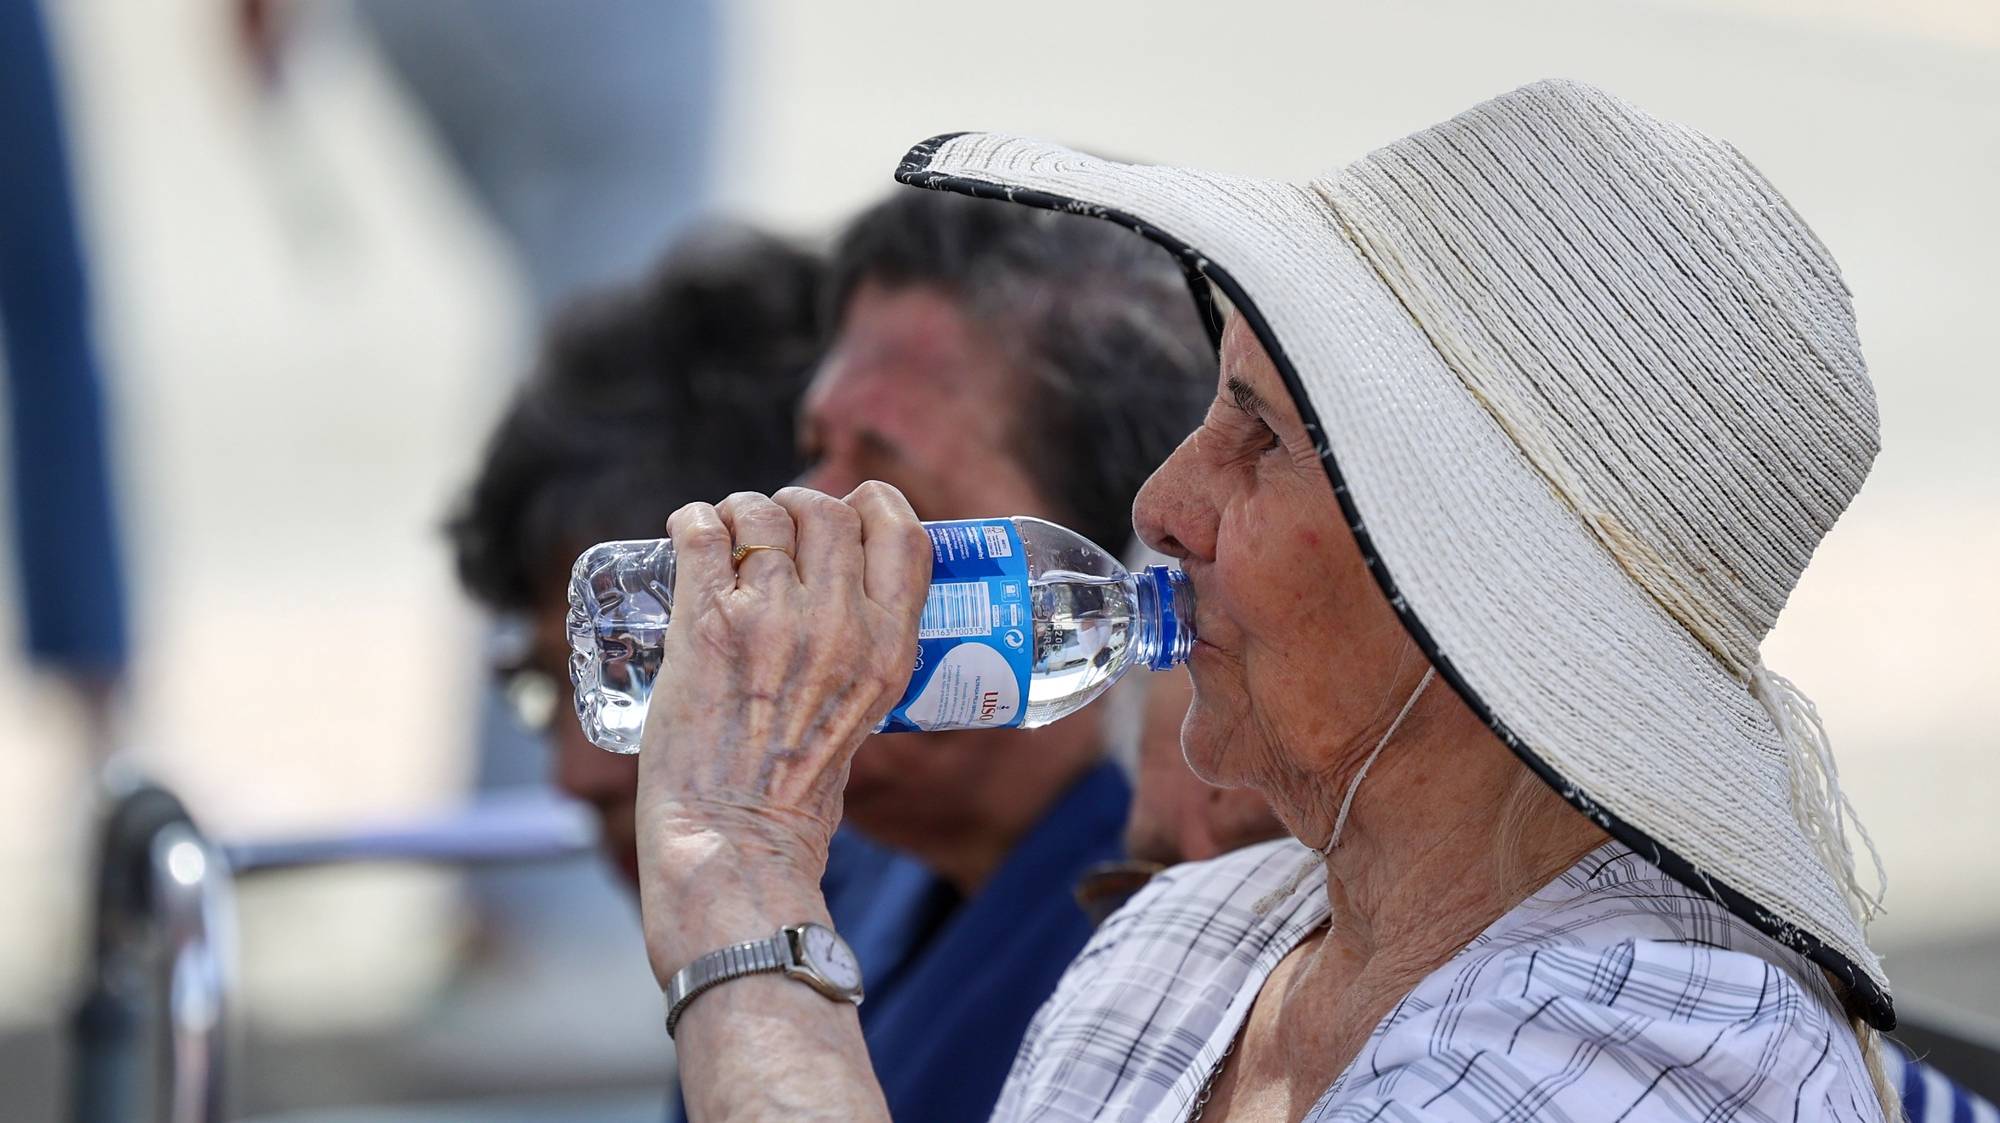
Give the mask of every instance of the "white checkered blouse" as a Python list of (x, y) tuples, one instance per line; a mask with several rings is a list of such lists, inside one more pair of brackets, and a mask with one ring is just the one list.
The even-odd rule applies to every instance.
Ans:
[[(1833, 1121), (1875, 1123), (1881, 1119), (1855, 1040), (1820, 972), (1614, 842), (1601, 848), (1489, 927), (1449, 963), (1426, 978), (1383, 1019), (1357, 1057), (1306, 1115), (1308, 1123), (1380, 1121)], [(1183, 1121), (1271, 969), (1329, 916), (1324, 880), (1315, 877), (1261, 916), (1254, 905), (1286, 882), (1308, 851), (1287, 839), (1169, 870), (1109, 920), (1082, 952), (1028, 1030), (993, 1117), (996, 1121)]]

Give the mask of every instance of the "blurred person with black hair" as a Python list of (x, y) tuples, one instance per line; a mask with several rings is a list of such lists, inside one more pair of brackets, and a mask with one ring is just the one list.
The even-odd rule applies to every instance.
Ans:
[[(783, 484), (798, 469), (792, 438), (793, 413), (818, 348), (819, 261), (774, 238), (731, 227), (702, 231), (679, 244), (644, 282), (600, 291), (574, 302), (550, 324), (538, 364), (514, 396), (488, 443), (478, 473), (448, 525), (464, 587), (511, 623), (496, 671), (510, 708), (524, 729), (548, 738), (556, 785), (596, 813), (605, 857), (629, 885), (637, 876), (633, 831), (636, 759), (599, 750), (585, 738), (574, 716), (564, 623), (568, 572), (576, 555), (597, 541), (662, 535), (667, 514), (692, 496)], [(844, 831), (832, 850), (823, 888), (854, 932), (859, 956), (869, 969), (889, 970), (903, 949), (870, 940), (871, 926), (908, 910), (910, 900), (929, 892), (929, 875), (920, 865)]]
[(564, 618), (569, 567), (580, 551), (601, 540), (660, 536), (668, 514), (687, 497), (781, 484), (796, 470), (790, 432), (792, 409), (815, 355), (817, 263), (808, 255), (769, 237), (734, 229), (707, 231), (680, 244), (645, 282), (596, 292), (572, 303), (551, 323), (536, 367), (517, 392), (487, 444), (479, 473), (449, 522), (461, 582), (479, 601), (517, 623), (522, 642), (506, 655), (502, 686), (522, 724), (551, 736), (558, 785), (598, 812), (609, 857), (631, 877), (633, 759), (599, 750), (583, 737), (570, 708)]

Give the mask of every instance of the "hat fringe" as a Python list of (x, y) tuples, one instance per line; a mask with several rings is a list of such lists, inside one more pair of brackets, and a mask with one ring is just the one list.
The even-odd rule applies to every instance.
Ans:
[[(1796, 818), (1827, 869), (1834, 876), (1853, 915), (1864, 927), (1882, 912), (1887, 883), (1886, 872), (1878, 850), (1839, 781), (1838, 771), (1827, 732), (1815, 704), (1793, 682), (1757, 661), (1750, 675), (1750, 687), (1774, 720), (1787, 751), (1792, 801)], [(1847, 833), (1850, 824), (1860, 838), (1874, 867), (1876, 888), (1872, 892), (1862, 884)]]

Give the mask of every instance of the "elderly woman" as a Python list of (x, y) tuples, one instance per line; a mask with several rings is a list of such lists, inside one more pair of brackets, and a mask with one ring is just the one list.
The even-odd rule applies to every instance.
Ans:
[[(1836, 265), (1782, 197), (1730, 147), (1577, 84), (1547, 82), (1509, 94), (1305, 185), (1105, 162), (1019, 138), (960, 134), (919, 145), (898, 173), (906, 183), (1097, 215), (1179, 253), (1219, 331), (1221, 383), (1206, 421), (1156, 473), (1134, 508), (1139, 533), (1186, 568), (1198, 596), (1186, 759), (1210, 783), (1257, 789), (1295, 838), (1170, 870), (1113, 917), (1079, 958), (1023, 1043), (995, 1118), (1158, 1120), (1881, 1119), (1872, 1030), (1894, 1025), (1888, 986), (1861, 930), (1873, 903), (1856, 878), (1831, 759), (1811, 704), (1763, 665), (1757, 649), (1818, 542), (1859, 487), (1877, 446), (1874, 402)], [(852, 1005), (858, 985), (816, 889), (850, 754), (905, 685), (929, 562), (927, 539), (899, 494), (872, 484), (841, 500), (797, 490), (683, 508), (669, 524), (681, 556), (676, 614), (642, 756), (639, 824), (648, 953), (669, 996), (687, 1097), (695, 1119), (881, 1118)]]

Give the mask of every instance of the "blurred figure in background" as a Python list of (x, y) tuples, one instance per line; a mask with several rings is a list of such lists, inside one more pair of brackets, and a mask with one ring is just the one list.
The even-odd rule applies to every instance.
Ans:
[(0, 179), (0, 325), (9, 412), (14, 531), (22, 593), (24, 645), (31, 662), (60, 676), (83, 700), (93, 751), (101, 758), (110, 748), (109, 710), (113, 691), (127, 660), (128, 632), (120, 546), (109, 470), (100, 364), (93, 325), (92, 306), (54, 66), (37, 0), (13, 0), (0, 6)]
[(740, 230), (713, 230), (680, 244), (647, 281), (582, 298), (553, 321), (539, 362), (488, 441), (481, 469), (449, 526), (461, 581), (481, 602), (509, 618), (516, 641), (502, 654), (501, 689), (523, 728), (550, 737), (557, 784), (598, 812), (608, 857), (631, 877), (633, 759), (597, 749), (582, 737), (571, 706), (564, 621), (569, 566), (581, 551), (600, 540), (661, 536), (668, 513), (692, 497), (781, 484), (797, 470), (791, 436), (793, 410), (817, 349), (817, 265), (809, 255), (767, 237)]
[[(524, 273), (538, 314), (547, 315), (579, 291), (637, 276), (703, 206), (707, 194), (721, 51), (718, 11), (712, 0), (590, 0), (556, 5), (530, 0), (360, 0), (353, 9), (429, 131), (512, 250)], [(267, 97), (282, 93), (287, 42), (309, 13), (291, 0), (236, 0), (239, 39)]]
[(721, 48), (718, 13), (712, 0), (591, 0), (553, 5), (536, 0), (360, 0), (356, 9), (444, 147), (514, 248), (527, 274), (536, 306), (545, 313), (576, 291), (637, 275), (703, 205), (707, 191)]
[[(1177, 265), (1163, 250), (1079, 218), (930, 193), (898, 192), (858, 218), (841, 236), (832, 262), (828, 318), (837, 330), (804, 401), (800, 426), (806, 486), (840, 496), (870, 478), (896, 485), (925, 520), (1026, 514), (1055, 520), (1113, 548), (1131, 538), (1131, 503), (1148, 472), (1191, 430), (1201, 414), (1216, 362)], [(1089, 934), (1089, 924), (1071, 902), (1070, 889), (1084, 868), (1118, 856), (1130, 789), (1109, 757), (1103, 712), (1089, 711), (1038, 730), (965, 731), (873, 737), (854, 759), (846, 794), (846, 826), (916, 857), (928, 871), (929, 888), (903, 916), (906, 958), (887, 973), (867, 974), (868, 1000), (859, 1010), (870, 1053), (895, 1119), (974, 1120), (989, 1113), (1027, 1023)]]
[[(781, 487), (797, 470), (792, 431), (795, 409), (819, 345), (819, 262), (780, 241), (739, 229), (718, 227), (678, 244), (646, 282), (602, 291), (578, 301), (553, 321), (534, 372), (516, 394), (488, 444), (481, 468), (449, 526), (460, 575), (469, 592), (509, 621), (496, 670), (501, 693), (523, 732), (547, 739), (557, 786), (595, 812), (606, 857), (629, 885), (637, 877), (632, 829), (636, 758), (600, 750), (585, 739), (575, 717), (564, 626), (569, 569), (577, 554), (600, 540), (659, 537), (672, 510), (695, 497)], [(856, 934), (854, 945), (866, 968), (887, 970), (905, 951), (869, 938), (872, 931), (902, 932), (877, 918), (903, 915), (909, 898), (927, 893), (930, 878), (920, 865), (845, 831), (835, 843), (824, 885), (828, 897)]]

